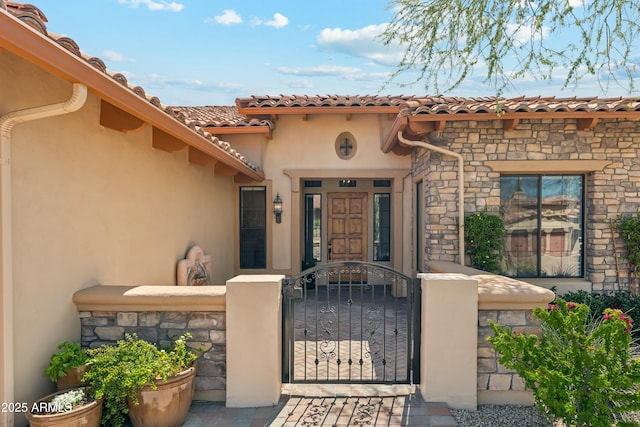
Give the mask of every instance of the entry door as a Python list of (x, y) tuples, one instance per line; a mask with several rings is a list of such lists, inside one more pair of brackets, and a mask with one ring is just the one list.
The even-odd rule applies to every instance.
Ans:
[(367, 261), (367, 193), (328, 193), (328, 262), (355, 261)]

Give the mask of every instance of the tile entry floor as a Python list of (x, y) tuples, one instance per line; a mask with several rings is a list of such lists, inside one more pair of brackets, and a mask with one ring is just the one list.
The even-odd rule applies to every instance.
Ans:
[(357, 426), (394, 426), (452, 427), (456, 425), (447, 405), (442, 403), (425, 403), (419, 393), (407, 392), (409, 386), (380, 386), (369, 385), (350, 387), (330, 386), (313, 386), (302, 389), (298, 386), (291, 388), (284, 387), (282, 396), (277, 406), (257, 408), (226, 408), (223, 402), (206, 402), (196, 401), (192, 405), (184, 427), (202, 427), (206, 426), (219, 427), (293, 427), (316, 426), (336, 427)]

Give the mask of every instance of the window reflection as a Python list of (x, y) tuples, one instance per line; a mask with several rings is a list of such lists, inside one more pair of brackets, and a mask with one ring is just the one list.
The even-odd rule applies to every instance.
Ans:
[(501, 206), (507, 234), (505, 249), (506, 273), (514, 277), (582, 277), (583, 229), (583, 177), (572, 175), (564, 176), (501, 176)]

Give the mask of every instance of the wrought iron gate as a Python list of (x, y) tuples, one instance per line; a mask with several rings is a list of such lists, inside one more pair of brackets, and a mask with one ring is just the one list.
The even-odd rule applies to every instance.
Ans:
[(370, 263), (348, 261), (343, 263), (323, 264), (285, 279), (283, 289), (283, 382), (328, 383), (418, 383), (419, 377), (420, 298), (418, 280), (384, 266)]

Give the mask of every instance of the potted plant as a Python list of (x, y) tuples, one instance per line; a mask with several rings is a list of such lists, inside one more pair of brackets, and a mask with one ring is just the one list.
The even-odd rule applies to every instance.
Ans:
[(44, 370), (44, 374), (50, 378), (52, 382), (56, 382), (58, 392), (59, 391), (86, 385), (82, 381), (83, 376), (89, 368), (88, 361), (88, 355), (78, 342), (66, 341), (57, 346), (58, 352), (51, 356), (49, 366)]
[(80, 387), (61, 391), (47, 396), (35, 402), (26, 413), (26, 417), (29, 422), (30, 427), (97, 427), (100, 425), (102, 412), (102, 399), (95, 399), (85, 387)]
[(91, 368), (84, 377), (91, 387), (96, 397), (104, 399), (102, 426), (119, 426), (123, 424), (127, 413), (133, 426), (173, 426), (182, 425), (187, 415), (194, 393), (197, 354), (187, 348), (186, 341), (192, 337), (188, 333), (175, 340), (170, 349), (160, 349), (156, 345), (140, 339), (135, 334), (127, 335), (114, 346), (104, 345), (97, 349), (87, 350), (90, 356)]

